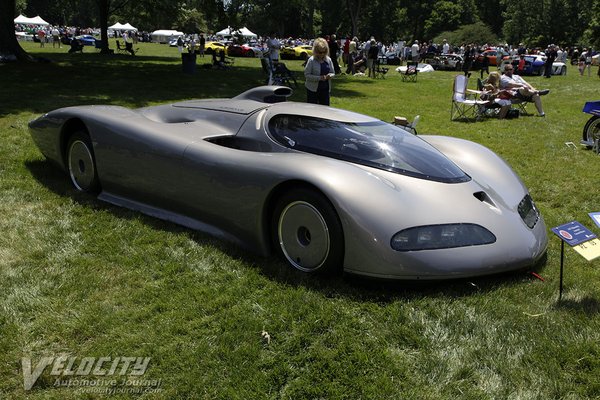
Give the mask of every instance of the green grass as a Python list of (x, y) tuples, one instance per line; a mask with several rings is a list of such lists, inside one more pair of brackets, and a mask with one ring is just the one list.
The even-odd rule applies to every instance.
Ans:
[[(163, 45), (141, 44), (138, 56), (102, 56), (87, 47), (82, 55), (25, 42), (26, 50), (54, 61), (35, 65), (0, 65), (0, 377), (0, 398), (63, 399), (106, 397), (55, 386), (48, 368), (30, 392), (23, 389), (21, 357), (31, 357), (34, 364), (44, 356), (104, 357), (151, 356), (145, 379), (161, 379), (160, 392), (141, 395), (146, 398), (261, 399), (582, 399), (600, 397), (600, 274), (598, 261), (588, 262), (567, 248), (564, 301), (557, 302), (561, 243), (552, 234), (547, 259), (538, 269), (545, 283), (524, 273), (432, 284), (366, 282), (352, 277), (314, 278), (295, 273), (277, 259), (264, 259), (197, 232), (109, 205), (73, 190), (64, 175), (45, 162), (27, 132), (27, 122), (42, 113), (58, 107), (85, 104), (114, 104), (138, 107), (192, 98), (229, 97), (264, 82), (258, 59), (237, 59), (231, 71), (198, 70), (195, 75), (183, 75), (177, 50)], [(421, 115), (419, 133), (434, 133), (470, 139), (490, 147), (510, 163), (529, 188), (550, 227), (576, 219), (598, 232), (586, 213), (600, 210), (598, 198), (598, 157), (582, 147), (568, 148), (564, 142), (578, 142), (588, 115), (580, 112), (585, 101), (598, 100), (600, 78), (580, 77), (572, 67), (566, 77), (530, 78), (533, 84), (553, 91), (543, 98), (546, 116), (464, 123), (450, 121), (451, 71), (420, 75), (417, 83), (403, 83), (392, 69), (385, 80), (340, 76), (334, 82), (332, 105), (391, 121), (392, 117)], [(292, 99), (302, 102), (306, 96), (301, 84)], [(301, 75), (300, 61), (286, 63)], [(114, 398), (132, 398), (140, 395), (118, 394)]]

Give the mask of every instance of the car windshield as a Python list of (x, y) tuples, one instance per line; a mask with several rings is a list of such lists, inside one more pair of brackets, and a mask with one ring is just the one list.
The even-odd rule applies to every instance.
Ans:
[(469, 181), (470, 177), (463, 172), (459, 167), (436, 149), (421, 139), (396, 126), (380, 121), (357, 123), (342, 122), (306, 116), (288, 115), (276, 115), (269, 122), (269, 131), (278, 142), (287, 147), (297, 150), (330, 157), (423, 179), (451, 183)]

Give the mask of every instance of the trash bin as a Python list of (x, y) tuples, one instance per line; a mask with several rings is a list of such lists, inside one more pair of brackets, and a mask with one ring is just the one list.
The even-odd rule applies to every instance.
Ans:
[(194, 53), (182, 53), (182, 69), (184, 73), (190, 74), (194, 74), (196, 71), (196, 54)]

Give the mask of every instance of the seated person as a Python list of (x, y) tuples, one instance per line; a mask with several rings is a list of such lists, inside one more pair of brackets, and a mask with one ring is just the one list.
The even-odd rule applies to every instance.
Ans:
[(498, 115), (499, 120), (505, 118), (508, 112), (511, 108), (511, 104), (510, 98), (514, 97), (514, 92), (509, 90), (500, 90), (500, 76), (498, 72), (494, 71), (490, 73), (486, 83), (480, 96), (482, 100), (493, 101), (496, 105), (500, 106), (500, 111)]
[(70, 48), (68, 52), (69, 53), (77, 52), (78, 51), (82, 52), (83, 50), (83, 45), (79, 40), (74, 37), (73, 37), (70, 43)]
[(523, 101), (534, 102), (539, 116), (543, 117), (545, 114), (542, 107), (540, 96), (548, 94), (550, 90), (538, 90), (528, 83), (522, 78), (519, 75), (513, 74), (514, 68), (512, 64), (506, 65), (506, 67), (500, 81), (500, 88), (514, 91), (514, 97)]
[(133, 48), (133, 42), (126, 41), (125, 44), (125, 50), (131, 54), (131, 55), (135, 55), (135, 52)]
[(364, 73), (366, 70), (367, 65), (367, 61), (366, 56), (365, 56), (363, 51), (361, 51), (359, 55), (355, 58), (354, 59), (354, 71), (357, 73)]
[(230, 63), (226, 60), (225, 53), (222, 49), (217, 55), (217, 51), (213, 51), (212, 56), (212, 60), (213, 66), (219, 69), (226, 69), (229, 67), (226, 65)]

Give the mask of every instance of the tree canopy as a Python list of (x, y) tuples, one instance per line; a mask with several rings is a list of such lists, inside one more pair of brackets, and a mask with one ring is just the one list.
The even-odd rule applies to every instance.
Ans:
[[(522, 0), (518, 2), (503, 0), (290, 0), (283, 1), (261, 0), (55, 0), (7, 0), (16, 3), (15, 11), (30, 16), (39, 15), (54, 24), (85, 27), (100, 27), (103, 16), (100, 11), (103, 6), (108, 10), (108, 23), (128, 22), (142, 30), (177, 29), (186, 32), (215, 32), (227, 26), (237, 27), (246, 26), (258, 34), (265, 35), (274, 32), (281, 37), (310, 37), (335, 33), (342, 36), (355, 35), (363, 39), (373, 36), (379, 40), (387, 41), (406, 40), (431, 40), (453, 32), (460, 32), (455, 37), (465, 38), (470, 33), (486, 32), (486, 38), (471, 37), (471, 41), (486, 42), (491, 37), (509, 44), (523, 42), (530, 46), (544, 46), (551, 43), (570, 45), (578, 44), (600, 46), (600, 0)], [(466, 25), (474, 28), (465, 30)]]

